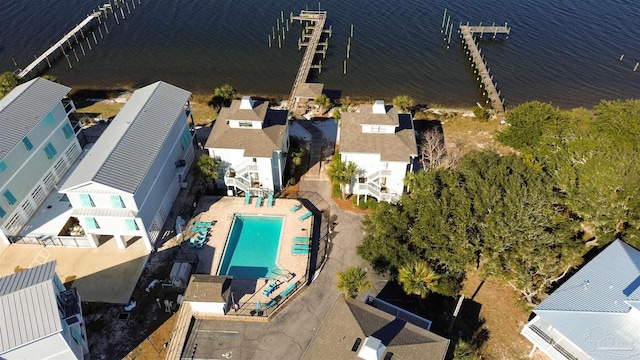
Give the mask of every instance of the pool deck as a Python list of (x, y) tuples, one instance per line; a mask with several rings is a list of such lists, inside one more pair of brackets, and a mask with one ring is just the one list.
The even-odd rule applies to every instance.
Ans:
[(263, 199), (262, 206), (256, 207), (256, 197), (252, 197), (249, 205), (244, 205), (244, 197), (202, 197), (197, 205), (194, 218), (185, 227), (184, 236), (185, 242), (196, 233), (190, 229), (197, 222), (216, 222), (211, 228), (204, 247), (198, 250), (188, 249), (192, 252), (196, 252), (200, 260), (197, 272), (207, 274), (216, 275), (235, 214), (250, 215), (284, 216), (281, 238), (276, 260), (278, 268), (285, 270), (282, 275), (275, 279), (268, 280), (264, 279), (244, 280), (235, 279), (232, 285), (233, 291), (236, 296), (235, 301), (240, 304), (260, 301), (263, 305), (269, 301), (269, 297), (263, 295), (263, 289), (274, 280), (282, 283), (270, 296), (275, 297), (288, 286), (299, 281), (303, 282), (307, 267), (309, 254), (295, 255), (291, 254), (292, 238), (297, 237), (309, 237), (312, 230), (313, 215), (302, 221), (298, 218), (309, 211), (303, 205), (296, 213), (289, 210), (295, 205), (301, 204), (296, 200), (275, 198), (273, 207), (267, 207), (267, 198)]

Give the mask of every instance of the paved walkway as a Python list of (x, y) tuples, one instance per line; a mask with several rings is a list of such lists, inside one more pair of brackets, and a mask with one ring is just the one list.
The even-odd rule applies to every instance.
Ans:
[[(322, 132), (310, 121), (306, 120), (298, 120), (297, 122), (309, 132), (312, 136), (312, 140), (310, 145), (309, 168), (307, 173), (302, 177), (307, 180), (318, 180), (322, 179), (321, 175), (322, 169), (322, 163), (321, 165), (324, 136)], [(330, 200), (329, 198), (324, 200)]]

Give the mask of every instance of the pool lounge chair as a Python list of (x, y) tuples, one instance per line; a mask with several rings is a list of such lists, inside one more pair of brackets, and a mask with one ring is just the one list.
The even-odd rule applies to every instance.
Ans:
[(269, 296), (273, 291), (277, 289), (278, 286), (276, 282), (272, 282), (263, 290), (263, 294), (266, 296)]
[(296, 283), (292, 283), (284, 290), (279, 294), (280, 297), (285, 298), (289, 295), (294, 291), (296, 287)]
[(203, 238), (199, 238), (191, 237), (189, 241), (189, 248), (193, 248), (200, 249), (202, 248), (205, 242), (205, 239)]
[(249, 192), (245, 192), (244, 205), (249, 205), (250, 201), (250, 194)]
[(302, 209), (302, 205), (300, 204), (298, 204), (294, 206), (289, 210), (292, 212), (297, 212), (301, 207)]
[(268, 195), (267, 203), (267, 207), (273, 207), (274, 200), (273, 195), (274, 194), (270, 193)]
[(293, 244), (291, 248), (297, 250), (300, 249), (308, 250), (312, 247), (308, 244)]
[(313, 214), (311, 211), (308, 211), (308, 212), (298, 218), (298, 220), (302, 221), (314, 215)]
[(191, 231), (197, 232), (202, 234), (206, 234), (208, 232), (208, 228), (204, 227), (194, 226), (195, 227), (191, 227)]
[(256, 202), (255, 207), (260, 207), (262, 206), (263, 196), (261, 195), (260, 194), (257, 198)]
[(305, 249), (293, 249), (292, 247), (291, 254), (294, 255), (307, 255), (310, 251), (310, 249), (309, 248)]
[(271, 299), (265, 306), (266, 309), (268, 309), (276, 305), (277, 305), (277, 300), (273, 299)]
[(197, 227), (209, 227), (213, 226), (214, 222), (196, 222), (195, 225)]
[(292, 241), (293, 241), (294, 244), (308, 244), (310, 240), (308, 237), (294, 237)]

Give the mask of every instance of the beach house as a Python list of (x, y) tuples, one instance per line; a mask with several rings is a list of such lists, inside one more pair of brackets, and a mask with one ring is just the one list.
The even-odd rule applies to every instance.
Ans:
[(74, 287), (67, 290), (62, 284), (55, 271), (56, 262), (53, 261), (0, 278), (0, 338), (0, 358), (8, 360), (19, 359), (87, 359), (89, 352), (86, 328), (82, 313), (80, 296)]
[(147, 249), (151, 249), (158, 238), (180, 188), (184, 186), (188, 172), (194, 158), (193, 134), (188, 125), (188, 120), (191, 116), (190, 92), (160, 81), (135, 91), (129, 100), (89, 151), (84, 154), (77, 167), (60, 187), (60, 193), (65, 194), (71, 207), (67, 224), (72, 220), (89, 240), (90, 246), (97, 247), (104, 241), (113, 237), (120, 249), (141, 238)]
[(371, 196), (380, 201), (397, 202), (404, 188), (404, 179), (406, 174), (413, 170), (413, 163), (417, 155), (417, 147), (411, 114), (399, 114), (395, 107), (385, 105), (381, 99), (372, 104), (361, 105), (356, 112), (343, 112), (340, 124), (340, 148), (341, 160), (345, 162), (349, 161), (355, 163), (360, 173), (353, 178), (350, 188), (352, 194), (358, 195)]
[(283, 188), (283, 176), (289, 144), (288, 122), (288, 110), (270, 110), (268, 101), (256, 101), (246, 95), (240, 100), (234, 100), (229, 107), (222, 108), (205, 145), (209, 155), (220, 163), (217, 185), (224, 186), (236, 196), (239, 192), (247, 192), (258, 195), (274, 192)]
[(533, 310), (532, 318), (522, 329), (521, 334), (534, 345), (529, 357), (538, 349), (553, 360), (600, 359), (640, 359), (640, 332), (638, 328), (640, 321), (640, 251), (620, 240), (616, 240), (585, 265), (552, 293)]
[(81, 126), (75, 119), (71, 122), (70, 117), (75, 110), (74, 103), (66, 97), (71, 88), (40, 78), (36, 78), (18, 86), (0, 100), (0, 242), (12, 243), (20, 240), (20, 233), (27, 223), (82, 152), (77, 136), (81, 130)]

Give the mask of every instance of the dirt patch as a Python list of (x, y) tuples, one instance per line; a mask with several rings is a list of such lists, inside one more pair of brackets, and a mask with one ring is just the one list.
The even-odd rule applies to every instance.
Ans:
[(347, 211), (348, 211), (361, 214), (370, 214), (373, 212), (369, 209), (363, 210), (357, 207), (351, 200), (347, 200), (340, 198), (332, 197), (332, 199), (340, 209)]
[[(532, 346), (519, 332), (527, 322), (530, 311), (525, 309), (518, 293), (508, 286), (492, 280), (482, 281), (476, 272), (469, 272), (463, 286), (462, 294), (480, 306), (479, 316), (483, 323), (481, 329), (476, 330), (475, 339), (479, 346), (484, 359), (495, 360), (504, 360), (527, 359)], [(477, 322), (477, 319), (461, 319), (462, 322)], [(539, 354), (533, 359), (543, 359)]]

